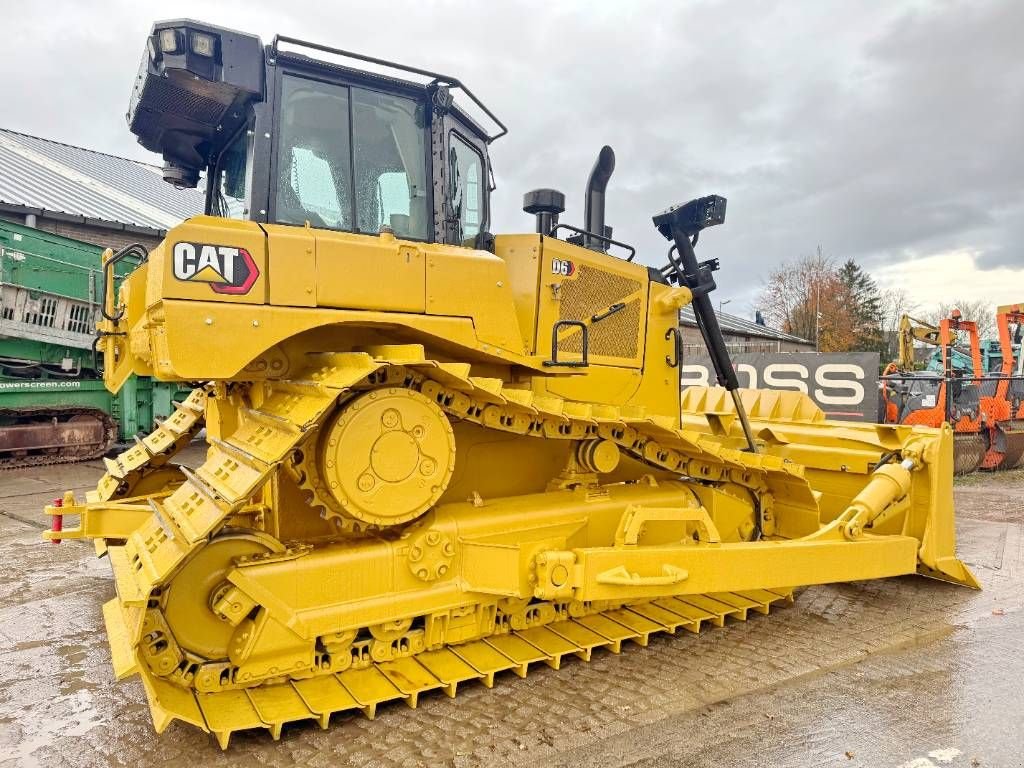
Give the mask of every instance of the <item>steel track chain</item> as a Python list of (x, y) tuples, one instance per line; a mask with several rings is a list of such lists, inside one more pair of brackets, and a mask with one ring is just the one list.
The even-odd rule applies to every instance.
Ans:
[(193, 390), (184, 401), (174, 403), (176, 411), (168, 419), (158, 422), (158, 428), (144, 438), (137, 438), (134, 444), (114, 458), (105, 460), (106, 470), (97, 485), (94, 501), (110, 501), (131, 496), (133, 487), (149, 472), (164, 466), (178, 453), (187, 446), (204, 425), (205, 407), (207, 388), (200, 387)]
[[(325, 419), (341, 396), (358, 390), (401, 385), (417, 389), (438, 403), (449, 417), (468, 420), (487, 428), (544, 438), (577, 440), (595, 438), (611, 440), (627, 454), (651, 466), (708, 482), (728, 480), (768, 494), (781, 481), (797, 503), (815, 504), (800, 469), (777, 458), (726, 448), (709, 436), (680, 429), (671, 419), (598, 404), (574, 402), (521, 390), (506, 390), (500, 380), (470, 377), (469, 366), (403, 358), (391, 360), (351, 353), (331, 356), (329, 361), (299, 380), (263, 384), (258, 406), (244, 407), (237, 430), (222, 440), (210, 440), (207, 460), (194, 472), (184, 471), (186, 481), (166, 498), (153, 501), (154, 515), (130, 536), (124, 547), (111, 547), (121, 609), (117, 611), (128, 646), (134, 650), (142, 627), (142, 615), (152, 593), (169, 583), (180, 566), (246, 504), (303, 440)], [(158, 725), (157, 710), (171, 712), (165, 705), (153, 704), (161, 697), (157, 689), (165, 684), (186, 697), (245, 695), (251, 699), (264, 685), (200, 695), (146, 672), (142, 673)], [(209, 722), (209, 712), (199, 719), (177, 711), (171, 715), (221, 734), (255, 725), (224, 728)], [(316, 675), (309, 680), (330, 679), (331, 675)], [(800, 499), (801, 486), (807, 495)]]
[[(776, 589), (656, 599), (590, 615), (493, 635), (463, 644), (451, 644), (444, 647), (344, 671), (205, 694), (180, 687), (154, 674), (141, 662), (138, 666), (158, 734), (175, 720), (182, 720), (214, 735), (222, 749), (227, 749), (233, 732), (265, 728), (276, 741), (287, 723), (313, 719), (325, 730), (334, 713), (356, 710), (373, 720), (379, 705), (400, 700), (415, 709), (422, 694), (440, 690), (453, 699), (463, 683), (481, 681), (486, 688), (494, 687), (496, 675), (509, 671), (525, 679), (531, 664), (543, 663), (558, 671), (564, 658), (575, 656), (589, 663), (595, 648), (619, 654), (627, 641), (646, 647), (652, 634), (675, 634), (679, 628), (698, 634), (705, 624), (724, 628), (727, 620), (746, 621), (751, 611), (767, 615), (775, 603), (793, 603), (793, 591)], [(104, 607), (118, 622), (120, 611), (114, 599)]]
[[(622, 410), (613, 406), (567, 401), (552, 396), (540, 397), (528, 391), (504, 389), (498, 379), (478, 380), (472, 392), (446, 386), (422, 372), (396, 378), (388, 374), (406, 367), (395, 363), (387, 368), (384, 375), (374, 374), (379, 380), (378, 386), (404, 386), (428, 396), (452, 419), (469, 421), (484, 428), (550, 439), (603, 439), (612, 441), (624, 452), (644, 464), (704, 482), (729, 481), (760, 493), (769, 489), (768, 477), (781, 475), (784, 482), (806, 486), (805, 504), (815, 507), (809, 488), (792, 466), (779, 459), (723, 447), (697, 432), (687, 433), (664, 417), (636, 418), (637, 426), (630, 426), (622, 420)], [(342, 529), (357, 532), (367, 527), (354, 520), (347, 519), (321, 481), (312, 450), (307, 450), (299, 465), (298, 480), (313, 504), (339, 519)], [(312, 449), (316, 438), (315, 430), (306, 444)]]
[(31, 454), (21, 457), (0, 457), (0, 471), (5, 470), (93, 460), (101, 457), (114, 446), (117, 439), (117, 426), (109, 414), (100, 409), (82, 406), (34, 406), (21, 408), (0, 408), (0, 418), (22, 418), (86, 415), (94, 417), (103, 425), (104, 442), (86, 453), (65, 451), (49, 454)]

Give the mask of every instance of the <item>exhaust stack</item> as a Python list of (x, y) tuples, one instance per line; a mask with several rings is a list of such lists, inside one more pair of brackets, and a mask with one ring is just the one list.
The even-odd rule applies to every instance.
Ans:
[[(607, 185), (615, 167), (615, 154), (610, 146), (606, 145), (601, 149), (588, 179), (585, 196), (585, 230), (590, 233), (603, 236), (610, 236), (610, 231), (606, 230), (605, 223), (605, 194)], [(587, 234), (584, 241), (585, 247), (595, 250), (606, 251), (608, 247), (608, 243)]]

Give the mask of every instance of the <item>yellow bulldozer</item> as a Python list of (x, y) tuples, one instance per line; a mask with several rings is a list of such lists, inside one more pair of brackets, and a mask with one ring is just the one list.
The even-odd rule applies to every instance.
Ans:
[[(725, 220), (725, 198), (706, 196), (656, 214), (653, 225), (672, 245), (664, 269), (643, 267), (604, 222), (604, 199), (615, 155), (604, 147), (588, 180), (584, 226), (559, 223), (565, 196), (547, 188), (525, 194), (535, 231), (508, 235), (490, 233), (491, 145), (506, 129), (482, 101), (455, 77), (280, 36), (265, 46), (256, 36), (190, 21), (154, 25), (129, 105), (129, 127), (144, 147), (163, 154), (165, 180), (183, 186), (205, 180), (206, 214), (184, 221), (150, 252), (136, 245), (104, 256), (105, 294), (97, 345), (109, 389), (117, 390), (132, 373), (197, 385), (173, 416), (108, 464), (95, 492), (45, 508), (56, 526), (47, 539), (90, 538), (112, 567), (117, 594), (103, 609), (116, 676), (140, 675), (158, 732), (177, 719), (212, 733), (225, 749), (233, 732), (314, 719), (326, 727), (333, 713), (354, 708), (372, 716), (379, 704), (440, 690), (454, 697), (460, 684), (549, 665), (677, 629), (693, 631), (791, 600), (795, 587), (917, 573), (976, 588), (978, 582), (955, 556), (951, 429), (827, 422), (813, 402), (795, 392), (740, 391), (709, 298), (718, 261), (695, 258), (698, 235)], [(719, 387), (679, 389), (679, 309), (690, 303), (716, 365)], [(205, 428), (206, 460), (191, 470), (172, 458)], [(114, 266), (130, 254), (141, 264), (115, 285)]]

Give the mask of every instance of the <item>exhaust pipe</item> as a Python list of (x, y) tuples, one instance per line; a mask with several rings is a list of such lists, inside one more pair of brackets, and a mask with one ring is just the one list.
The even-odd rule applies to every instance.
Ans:
[[(585, 196), (585, 231), (602, 236), (608, 236), (605, 225), (605, 194), (607, 185), (615, 166), (615, 154), (610, 146), (606, 145), (601, 149), (588, 179)], [(608, 247), (607, 242), (587, 235), (584, 242), (585, 247), (595, 250), (606, 251)]]

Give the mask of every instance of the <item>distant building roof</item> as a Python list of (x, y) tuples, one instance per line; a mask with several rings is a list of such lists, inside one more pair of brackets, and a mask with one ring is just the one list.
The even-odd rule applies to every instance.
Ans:
[(0, 128), (0, 209), (27, 214), (48, 215), (98, 225), (163, 233), (184, 219), (201, 213), (204, 206), (204, 193), (196, 189), (178, 189), (163, 181), (160, 169), (156, 166), (28, 135)]
[[(748, 336), (788, 342), (813, 346), (814, 342), (723, 312), (716, 311), (720, 327), (725, 334)], [(695, 327), (696, 323), (692, 306), (686, 306), (680, 312), (680, 323), (685, 326)]]

